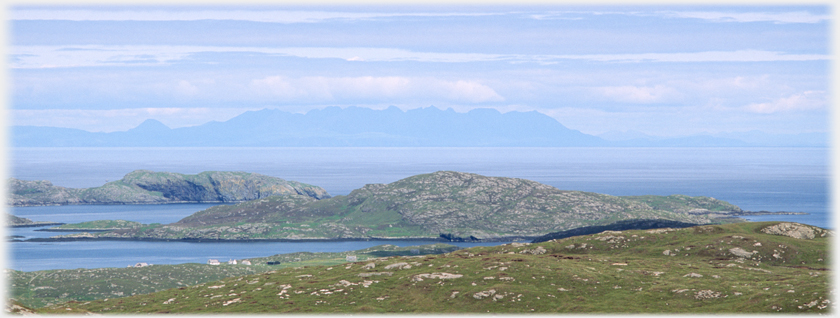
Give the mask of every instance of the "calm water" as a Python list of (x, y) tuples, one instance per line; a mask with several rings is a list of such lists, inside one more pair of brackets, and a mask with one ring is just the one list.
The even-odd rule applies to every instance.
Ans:
[[(333, 195), (344, 195), (368, 183), (387, 183), (418, 174), (444, 170), (454, 170), (488, 175), (530, 179), (564, 189), (596, 192), (614, 195), (679, 194), (714, 197), (737, 205), (746, 210), (791, 211), (812, 213), (804, 216), (770, 216), (749, 218), (756, 220), (786, 220), (832, 228), (828, 207), (828, 150), (820, 148), (18, 148), (10, 151), (11, 177), (29, 180), (51, 180), (55, 185), (69, 187), (93, 187), (115, 180), (136, 169), (177, 172), (190, 174), (212, 170), (247, 171), (318, 185)], [(370, 247), (383, 242), (303, 243), (220, 243), (130, 242), (10, 243), (8, 267), (24, 270), (59, 268), (124, 266), (138, 262), (163, 263), (206, 262), (207, 258), (246, 258), (300, 251), (342, 251)], [(13, 214), (37, 220), (73, 223), (101, 219), (124, 219), (147, 223), (170, 223), (209, 206), (184, 204), (178, 205), (34, 207), (10, 209)], [(6, 234), (41, 237), (53, 234), (25, 229), (16, 229)], [(424, 242), (387, 242), (399, 246), (414, 245)]]

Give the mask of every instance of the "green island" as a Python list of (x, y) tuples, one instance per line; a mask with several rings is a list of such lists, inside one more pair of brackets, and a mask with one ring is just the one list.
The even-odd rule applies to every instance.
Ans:
[[(828, 243), (833, 233), (816, 227), (786, 222), (741, 222), (728, 224), (642, 230), (610, 231), (537, 243), (512, 243), (496, 246), (461, 249), (438, 254), (387, 256), (348, 261), (339, 255), (325, 255), (304, 261), (304, 254), (273, 256), (272, 260), (301, 260), (274, 265), (176, 265), (166, 268), (157, 265), (140, 268), (49, 271), (27, 273), (10, 271), (14, 299), (8, 307), (12, 312), (50, 314), (226, 313), (231, 314), (313, 313), (673, 313), (832, 313)], [(129, 290), (141, 291), (137, 285), (173, 282), (177, 286), (153, 288), (157, 292), (130, 295)], [(71, 281), (88, 288), (59, 289)], [(55, 299), (71, 301), (32, 308)], [(233, 268), (246, 268), (254, 272), (235, 272)], [(96, 292), (71, 300), (88, 290)]]
[(42, 229), (41, 231), (105, 231), (123, 229), (131, 229), (140, 228), (146, 225), (139, 222), (120, 220), (98, 220), (92, 221), (68, 224), (64, 224), (46, 229)]
[(193, 175), (165, 172), (156, 172), (145, 170), (136, 170), (115, 181), (108, 182), (103, 186), (91, 188), (68, 188), (54, 185), (50, 182), (45, 180), (29, 181), (12, 178), (8, 180), (9, 190), (7, 201), (9, 206), (29, 206), (87, 204), (153, 204), (176, 203), (225, 202), (238, 202), (279, 195), (291, 194), (309, 196), (319, 199), (331, 197), (324, 189), (311, 185), (253, 173), (240, 172), (208, 171)]
[(313, 196), (290, 194), (267, 197), (231, 205), (214, 206), (170, 224), (137, 225), (124, 228), (112, 228), (109, 223), (98, 228), (89, 223), (82, 225), (65, 225), (54, 229), (84, 228), (99, 232), (74, 233), (40, 240), (122, 239), (211, 241), (226, 240), (310, 240), (441, 239), (451, 241), (491, 241), (535, 238), (549, 233), (591, 226), (601, 226), (629, 220), (665, 220), (696, 224), (726, 223), (741, 221), (737, 216), (751, 213), (727, 202), (707, 197), (694, 197), (682, 195), (658, 196), (616, 196), (587, 192), (562, 190), (530, 180), (483, 176), (475, 174), (449, 171), (412, 176), (389, 184), (369, 184), (346, 195), (319, 199)]

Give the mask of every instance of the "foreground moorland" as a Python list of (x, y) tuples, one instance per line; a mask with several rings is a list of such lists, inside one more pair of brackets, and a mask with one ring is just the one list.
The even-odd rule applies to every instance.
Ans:
[[(604, 225), (626, 220), (666, 220), (697, 224), (704, 224), (731, 221), (734, 217), (751, 213), (727, 202), (707, 197), (693, 197), (682, 195), (621, 197), (588, 192), (561, 190), (551, 186), (524, 179), (480, 176), (476, 174), (448, 171), (411, 176), (389, 184), (369, 184), (344, 196), (321, 199), (300, 195), (273, 196), (232, 205), (215, 206), (196, 213), (174, 223), (143, 226), (135, 225), (103, 232), (70, 234), (56, 239), (143, 239), (166, 240), (320, 240), (351, 239), (437, 239), (442, 237), (451, 240), (509, 240), (515, 238), (533, 238), (549, 233), (589, 226)], [(64, 226), (55, 229), (83, 228), (97, 230), (89, 224)]]
[(403, 312), (424, 313), (737, 313), (801, 312), (827, 313), (832, 311), (827, 243), (832, 233), (819, 228), (793, 223), (771, 222), (746, 222), (722, 225), (707, 225), (677, 229), (611, 231), (532, 244), (514, 243), (490, 247), (475, 247), (437, 255), (395, 256), (335, 265), (291, 267), (171, 289), (150, 294), (104, 300), (70, 302), (38, 309), (43, 313), (391, 313)]
[(458, 246), (439, 244), (402, 247), (386, 244), (359, 250), (333, 253), (323, 252), (301, 252), (246, 259), (253, 265), (244, 265), (241, 261), (236, 265), (231, 265), (222, 260), (222, 265), (212, 265), (191, 263), (174, 265), (154, 265), (139, 267), (85, 269), (87, 268), (48, 270), (27, 272), (11, 270), (5, 272), (6, 280), (9, 284), (9, 295), (17, 301), (20, 305), (33, 308), (48, 306), (73, 300), (83, 301), (121, 297), (143, 294), (219, 280), (228, 277), (234, 277), (265, 272), (291, 266), (335, 265), (347, 262), (346, 256), (355, 256), (359, 261), (388, 256), (438, 254), (457, 250)]

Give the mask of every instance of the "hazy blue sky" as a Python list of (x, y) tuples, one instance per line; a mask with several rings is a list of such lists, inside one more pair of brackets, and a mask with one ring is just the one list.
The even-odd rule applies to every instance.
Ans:
[(297, 113), (329, 106), (355, 106), (383, 109), (391, 105), (404, 109), (434, 106), (463, 112), (476, 108), (494, 108), (503, 112), (536, 110), (552, 117), (568, 127), (593, 135), (613, 130), (636, 130), (659, 136), (680, 136), (702, 133), (759, 130), (774, 133), (822, 132), (829, 129), (830, 7), (823, 6), (385, 6), (351, 7), (333, 6), (240, 6), (16, 6), (9, 9), (11, 124), (68, 127), (96, 131), (127, 130), (152, 117), (174, 128), (227, 120), (247, 110), (274, 108)]

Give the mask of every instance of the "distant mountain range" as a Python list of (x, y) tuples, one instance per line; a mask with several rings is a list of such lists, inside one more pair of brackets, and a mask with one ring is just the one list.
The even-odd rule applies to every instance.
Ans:
[(128, 131), (105, 133), (66, 128), (31, 126), (13, 126), (11, 130), (11, 145), (15, 147), (281, 147), (612, 147), (774, 147), (827, 147), (827, 135), (821, 133), (774, 135), (757, 131), (676, 138), (656, 138), (637, 132), (610, 132), (597, 137), (567, 128), (555, 119), (535, 111), (502, 113), (493, 109), (476, 109), (463, 113), (431, 107), (403, 111), (393, 106), (382, 111), (358, 107), (330, 107), (301, 114), (269, 109), (246, 112), (225, 122), (210, 122), (203, 125), (171, 129), (159, 121), (151, 119)]

